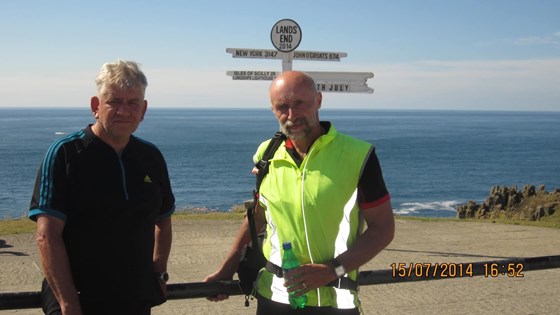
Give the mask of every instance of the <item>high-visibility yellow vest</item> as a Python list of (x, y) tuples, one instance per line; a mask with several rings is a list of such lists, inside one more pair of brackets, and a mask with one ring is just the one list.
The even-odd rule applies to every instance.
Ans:
[[(368, 143), (337, 132), (332, 125), (327, 133), (316, 140), (299, 166), (295, 163), (283, 144), (279, 147), (270, 163), (270, 168), (260, 187), (260, 203), (266, 208), (267, 236), (263, 246), (263, 253), (268, 260), (281, 267), (282, 242), (291, 242), (295, 253), (301, 263), (325, 263), (344, 252), (354, 244), (362, 229), (362, 220), (359, 214), (357, 198), (357, 188), (362, 170), (374, 146)], [(308, 306), (332, 306), (338, 308), (352, 308), (359, 307), (357, 292), (329, 287), (324, 287), (308, 292)], [(264, 297), (279, 302), (288, 304), (288, 293), (283, 285), (284, 280), (263, 269), (259, 275), (256, 288), (258, 293)], [(254, 157), (254, 161), (259, 161), (270, 140), (260, 145)], [(347, 274), (351, 279), (356, 280), (358, 270), (353, 270)]]

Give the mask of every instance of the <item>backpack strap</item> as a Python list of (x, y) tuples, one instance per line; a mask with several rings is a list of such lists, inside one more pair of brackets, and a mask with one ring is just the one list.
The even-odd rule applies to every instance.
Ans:
[(282, 132), (278, 131), (274, 135), (266, 149), (261, 160), (256, 163), (255, 166), (258, 170), (256, 185), (256, 191), (258, 192), (263, 179), (269, 170), (269, 161), (274, 155), (276, 151), (280, 145), (287, 137)]
[(250, 229), (251, 239), (254, 248), (260, 251), (262, 250), (258, 244), (257, 235), (254, 218), (254, 211), (258, 203), (259, 193), (259, 189), (264, 177), (268, 173), (269, 169), (269, 161), (274, 155), (280, 144), (288, 137), (279, 131), (274, 134), (274, 136), (269, 143), (260, 161), (258, 161), (255, 165), (258, 171), (256, 178), (256, 186), (253, 192), (253, 203), (246, 206), (248, 220)]

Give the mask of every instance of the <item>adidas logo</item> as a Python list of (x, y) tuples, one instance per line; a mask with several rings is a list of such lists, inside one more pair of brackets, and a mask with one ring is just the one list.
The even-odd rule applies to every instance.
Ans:
[(147, 183), (152, 183), (152, 181), (150, 177), (148, 176), (150, 175), (146, 175), (144, 178), (144, 182)]

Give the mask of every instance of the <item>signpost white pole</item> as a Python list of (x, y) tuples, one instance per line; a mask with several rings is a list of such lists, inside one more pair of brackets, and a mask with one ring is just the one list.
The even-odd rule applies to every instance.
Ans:
[(282, 72), (291, 71), (292, 69), (292, 61), (291, 54), (285, 54), (283, 59), (282, 60)]
[(291, 52), (295, 50), (299, 45), (301, 41), (302, 37), (302, 33), (301, 29), (298, 24), (294, 21), (290, 19), (284, 19), (277, 22), (273, 27), (271, 31), (271, 40), (273, 45), (277, 50), (285, 53), (282, 57), (282, 70), (283, 72), (292, 70), (292, 58), (293, 54)]

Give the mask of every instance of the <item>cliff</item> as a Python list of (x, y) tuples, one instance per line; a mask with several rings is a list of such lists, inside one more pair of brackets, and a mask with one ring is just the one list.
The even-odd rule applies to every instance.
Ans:
[(560, 210), (560, 189), (557, 188), (550, 192), (546, 191), (544, 185), (540, 185), (537, 190), (534, 185), (525, 185), (522, 190), (518, 190), (516, 186), (509, 187), (503, 186), (495, 186), (491, 188), (489, 197), (480, 205), (471, 200), (465, 204), (457, 207), (457, 217), (461, 219), (466, 218), (479, 218), (484, 219), (503, 218), (536, 221), (543, 217), (549, 216)]

